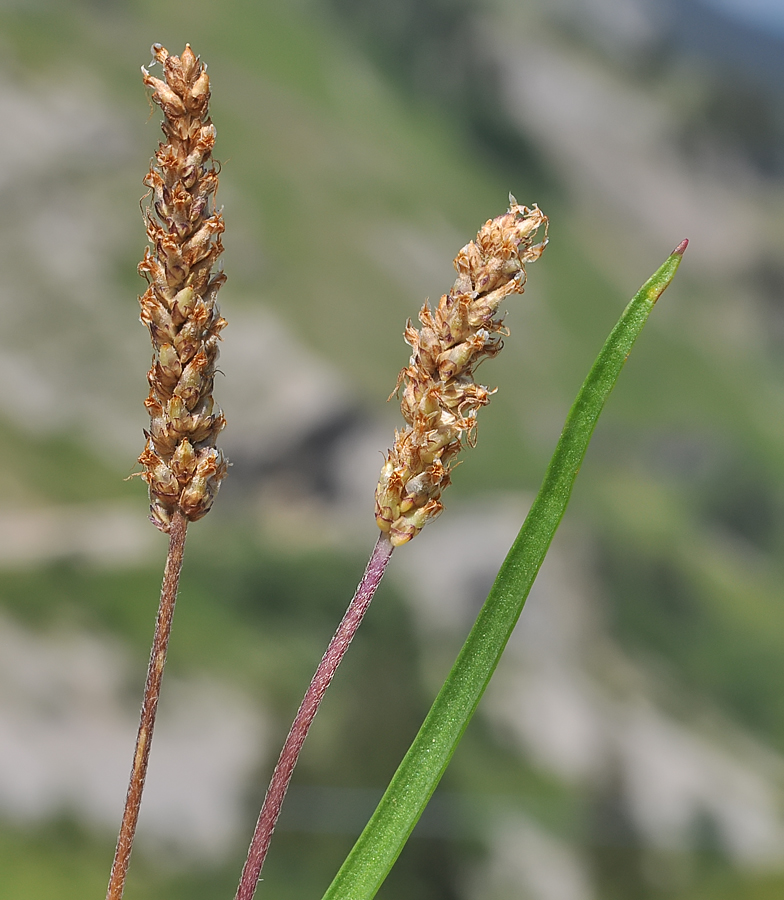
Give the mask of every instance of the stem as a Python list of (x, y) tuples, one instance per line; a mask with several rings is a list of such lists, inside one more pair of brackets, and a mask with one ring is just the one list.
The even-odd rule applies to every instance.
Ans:
[(235, 900), (251, 900), (254, 896), (276, 823), (300, 752), (325, 693), (330, 684), (339, 665), (360, 625), (380, 582), (394, 548), (383, 531), (378, 539), (361, 580), (342, 620), (330, 642), (302, 701), (281, 752), (269, 785), (255, 829), (237, 891)]
[(178, 508), (171, 519), (169, 549), (165, 567), (155, 631), (149, 664), (133, 761), (125, 805), (107, 892), (107, 900), (121, 900), (123, 893), (141, 802), (146, 775), (169, 639), (183, 559), (187, 525), (187, 520)]

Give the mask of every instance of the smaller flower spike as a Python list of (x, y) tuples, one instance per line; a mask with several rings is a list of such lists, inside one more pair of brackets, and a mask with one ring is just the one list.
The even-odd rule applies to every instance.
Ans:
[(227, 323), (221, 316), (215, 299), (226, 275), (212, 270), (223, 249), (220, 236), (224, 230), (223, 214), (213, 206), (219, 177), (211, 155), (216, 133), (208, 115), (210, 87), (205, 67), (187, 44), (181, 57), (173, 56), (159, 44), (152, 45), (153, 58), (162, 66), (164, 80), (153, 77), (142, 67), (143, 81), (164, 113), (163, 130), (166, 140), (160, 144), (144, 182), (150, 189), (150, 205), (146, 212), (147, 235), (151, 244), (138, 267), (150, 286), (141, 298), (141, 320), (149, 329), (153, 346), (153, 360), (148, 376), (151, 391), (145, 403), (151, 418), (145, 449), (139, 458), (150, 495), (152, 522), (161, 530), (168, 533), (173, 513), (178, 508), (190, 522), (207, 514), (229, 465), (214, 443), (226, 422), (220, 409), (214, 406), (212, 395), (220, 332)]
[[(510, 293), (523, 293), (526, 276), (524, 264), (539, 259), (547, 243), (548, 218), (536, 207), (521, 207), (511, 195), (509, 212), (485, 223), (474, 240), (461, 250), (454, 262), (458, 277), (449, 293), (444, 295), (433, 312), (426, 301), (419, 314), (421, 331), (408, 322), (403, 336), (412, 349), (411, 359), (398, 378), (398, 390), (403, 387), (401, 410), (407, 425), (403, 432), (396, 432), (394, 445), (387, 455), (375, 493), (376, 521), (395, 547), (407, 542), (442, 511), (441, 492), (450, 483), (450, 470), (464, 440), (471, 447), (475, 442), (477, 409), (488, 404), (493, 392), (475, 382), (472, 373), (484, 358), (494, 356), (502, 349), (503, 315), (496, 318), (499, 305)], [(534, 243), (542, 227), (545, 233), (540, 243)]]

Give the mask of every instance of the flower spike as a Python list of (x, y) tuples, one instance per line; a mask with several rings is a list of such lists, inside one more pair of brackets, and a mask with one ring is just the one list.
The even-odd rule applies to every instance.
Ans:
[(166, 140), (160, 144), (144, 183), (149, 187), (151, 200), (146, 213), (147, 236), (151, 244), (138, 267), (150, 286), (140, 299), (142, 321), (150, 331), (154, 356), (148, 376), (151, 391), (145, 403), (151, 419), (145, 448), (139, 459), (145, 470), (140, 474), (149, 486), (151, 521), (161, 530), (168, 533), (174, 512), (179, 509), (188, 521), (196, 521), (208, 512), (229, 465), (214, 443), (226, 422), (220, 409), (214, 406), (212, 395), (220, 332), (227, 323), (220, 315), (215, 297), (227, 276), (213, 269), (223, 250), (220, 236), (225, 229), (222, 214), (214, 205), (219, 176), (211, 155), (216, 131), (207, 113), (210, 90), (206, 68), (187, 44), (180, 58), (169, 54), (159, 43), (152, 46), (153, 59), (162, 66), (164, 79), (155, 78), (142, 66), (143, 81), (164, 113), (163, 130)]
[[(403, 336), (412, 349), (409, 365), (400, 372), (396, 393), (402, 388), (401, 412), (408, 426), (402, 431), (396, 431), (394, 445), (387, 455), (376, 491), (376, 520), (381, 530), (387, 533), (393, 546), (405, 544), (442, 511), (441, 492), (450, 482), (450, 471), (464, 443), (474, 446), (477, 410), (488, 404), (494, 392), (474, 381), (474, 371), (483, 359), (494, 356), (502, 349), (503, 315), (497, 315), (500, 304), (510, 294), (523, 292), (526, 278), (525, 263), (539, 259), (547, 243), (548, 219), (537, 206), (523, 207), (511, 195), (509, 212), (485, 223), (474, 240), (463, 248), (454, 261), (458, 276), (451, 290), (443, 296), (433, 312), (426, 301), (419, 314), (420, 331), (408, 322)], [(541, 242), (534, 243), (542, 228), (544, 232)]]

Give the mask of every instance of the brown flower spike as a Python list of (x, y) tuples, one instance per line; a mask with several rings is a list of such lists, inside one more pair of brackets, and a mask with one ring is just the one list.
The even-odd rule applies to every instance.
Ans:
[[(485, 223), (474, 240), (460, 251), (454, 262), (458, 277), (449, 293), (442, 296), (434, 312), (425, 301), (418, 317), (423, 328), (416, 330), (409, 319), (403, 336), (413, 350), (409, 363), (398, 376), (398, 390), (403, 386), (401, 410), (408, 427), (395, 434), (395, 444), (387, 455), (376, 491), (376, 521), (395, 547), (407, 542), (442, 511), (441, 492), (450, 483), (450, 468), (464, 441), (471, 447), (475, 442), (477, 409), (488, 404), (493, 392), (475, 382), (472, 373), (484, 358), (494, 356), (502, 349), (503, 315), (495, 318), (500, 304), (508, 294), (523, 292), (526, 278), (524, 263), (538, 260), (546, 246), (548, 219), (535, 204), (532, 209), (520, 206), (511, 195), (509, 212)], [(540, 243), (533, 243), (542, 227), (545, 235)]]
[(147, 248), (138, 270), (150, 284), (141, 299), (141, 320), (149, 329), (153, 346), (153, 362), (148, 374), (150, 393), (145, 403), (151, 419), (146, 446), (138, 461), (145, 467), (142, 476), (149, 486), (152, 522), (161, 530), (168, 533), (173, 513), (178, 509), (192, 522), (208, 513), (228, 465), (215, 443), (226, 422), (220, 409), (214, 406), (212, 395), (220, 332), (226, 324), (219, 312), (215, 297), (226, 278), (222, 272), (213, 273), (213, 267), (223, 250), (220, 236), (224, 230), (222, 214), (213, 206), (219, 177), (211, 156), (216, 132), (208, 116), (209, 78), (201, 61), (187, 44), (181, 57), (173, 56), (158, 43), (151, 48), (155, 59), (162, 67), (165, 81), (154, 77), (142, 66), (143, 81), (164, 113), (162, 127), (166, 140), (160, 144), (144, 182), (151, 190), (151, 203), (146, 212), (147, 234), (153, 249)]

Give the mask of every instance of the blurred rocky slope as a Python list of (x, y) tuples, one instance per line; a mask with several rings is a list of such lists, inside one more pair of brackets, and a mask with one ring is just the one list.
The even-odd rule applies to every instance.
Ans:
[(193, 576), (184, 586), (172, 651), (172, 732), (160, 728), (158, 800), (149, 801), (136, 890), (151, 896), (229, 896), (269, 759), (375, 536), (371, 494), (397, 415), (382, 405), (407, 354), (400, 335), (405, 318), (452, 283), (450, 260), (486, 218), (502, 211), (510, 188), (522, 202), (538, 201), (552, 218), (552, 244), (509, 313), (507, 350), (481, 374), (499, 393), (481, 419), (478, 445), (456, 473), (444, 516), (395, 558), (390, 580), (316, 728), (299, 775), (298, 815), (283, 823), (266, 886), (277, 897), (318, 895), (350, 844), (350, 834), (306, 824), (325, 786), (340, 806), (383, 787), (441, 680), (520, 523), (581, 379), (628, 296), (683, 236), (692, 241), (676, 285), (665, 295), (605, 412), (564, 526), (494, 683), (446, 778), (447, 821), (411, 843), (384, 897), (573, 900), (619, 897), (774, 898), (784, 886), (784, 652), (781, 599), (784, 456), (782, 341), (782, 131), (784, 95), (772, 79), (776, 39), (738, 28), (701, 5), (602, 0), (543, 3), (301, 1), (282, 9), (266, 3), (209, 4), (18, 4), (0, 11), (0, 109), (3, 113), (0, 373), (3, 452), (0, 569), (4, 666), (0, 667), (0, 842), (7, 897), (32, 898), (51, 894), (85, 896), (104, 881), (153, 613), (162, 544), (148, 524), (139, 482), (123, 483), (140, 448), (148, 344), (137, 318), (141, 177), (159, 134), (135, 75), (153, 39), (179, 50), (188, 39), (210, 64), (227, 225), (225, 337), (217, 395), (229, 419), (224, 448), (235, 464), (211, 517), (193, 530)]

